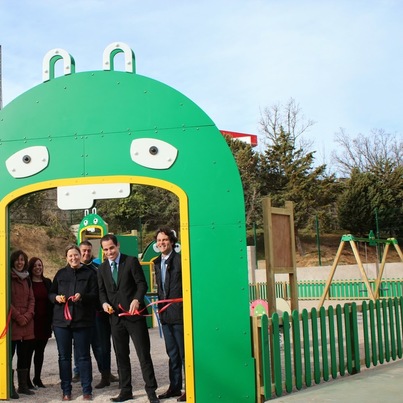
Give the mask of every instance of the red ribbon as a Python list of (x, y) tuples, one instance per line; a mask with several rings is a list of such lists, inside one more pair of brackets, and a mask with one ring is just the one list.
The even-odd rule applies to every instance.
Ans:
[(147, 310), (147, 308), (152, 306), (153, 305), (157, 305), (163, 303), (167, 303), (167, 305), (166, 305), (159, 310), (158, 311), (159, 315), (161, 313), (174, 303), (181, 302), (183, 302), (183, 298), (176, 298), (172, 299), (159, 300), (152, 302), (139, 311), (140, 310), (137, 310), (132, 314), (124, 309), (121, 304), (118, 305), (119, 309), (124, 311), (117, 316), (132, 316), (137, 315), (148, 316), (152, 316), (152, 314), (148, 314), (142, 315), (143, 312)]
[(5, 337), (7, 333), (9, 328), (9, 324), (11, 319), (11, 308), (10, 310), (7, 317), (6, 325), (1, 334), (0, 335), (0, 339), (6, 338)]
[(64, 307), (64, 316), (66, 320), (72, 320), (72, 316), (69, 309), (68, 302), (69, 300), (73, 300), (74, 296), (70, 296), (66, 301)]

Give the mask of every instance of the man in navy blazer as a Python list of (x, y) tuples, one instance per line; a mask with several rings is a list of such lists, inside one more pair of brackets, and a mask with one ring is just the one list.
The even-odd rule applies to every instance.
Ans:
[[(132, 338), (140, 364), (146, 390), (150, 403), (160, 402), (156, 395), (157, 384), (150, 352), (150, 340), (145, 317), (135, 313), (144, 308), (144, 297), (147, 291), (148, 287), (142, 268), (137, 258), (120, 253), (120, 246), (115, 235), (107, 234), (101, 238), (101, 245), (106, 259), (98, 268), (98, 279), (100, 300), (103, 310), (110, 315), (111, 331), (116, 353), (120, 383), (120, 394), (110, 400), (114, 402), (121, 402), (133, 399), (130, 354), (130, 338)], [(120, 313), (126, 313), (126, 315), (119, 316)]]

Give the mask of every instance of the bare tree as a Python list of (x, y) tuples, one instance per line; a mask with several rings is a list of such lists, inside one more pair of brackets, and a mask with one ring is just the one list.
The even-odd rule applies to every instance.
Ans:
[(403, 141), (402, 137), (395, 134), (386, 133), (384, 129), (375, 129), (371, 130), (371, 134), (367, 136), (360, 134), (353, 138), (348, 135), (345, 129), (340, 128), (340, 132), (336, 134), (335, 140), (340, 146), (338, 150), (332, 152), (332, 160), (337, 166), (341, 175), (349, 177), (353, 169), (357, 169), (361, 172), (376, 172), (381, 173), (403, 165)]
[[(298, 103), (291, 97), (285, 105), (278, 103), (266, 108), (261, 113), (261, 118), (259, 122), (260, 130), (264, 135), (267, 140), (271, 143), (276, 143), (282, 129), (285, 133), (289, 133), (293, 142), (304, 133), (312, 126), (317, 123), (310, 119), (306, 120)], [(312, 145), (306, 140), (302, 140), (304, 149)]]

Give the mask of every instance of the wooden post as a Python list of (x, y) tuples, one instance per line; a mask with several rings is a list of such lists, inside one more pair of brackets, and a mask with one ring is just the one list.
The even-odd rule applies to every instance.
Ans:
[(294, 230), (293, 202), (287, 201), (284, 208), (275, 208), (271, 206), (271, 200), (268, 196), (263, 199), (264, 242), (265, 246), (266, 274), (267, 284), (267, 299), (269, 307), (269, 317), (277, 310), (276, 303), (275, 274), (279, 273), (288, 274), (289, 278), (290, 290), (291, 310), (298, 310), (298, 293), (296, 267), (295, 239)]

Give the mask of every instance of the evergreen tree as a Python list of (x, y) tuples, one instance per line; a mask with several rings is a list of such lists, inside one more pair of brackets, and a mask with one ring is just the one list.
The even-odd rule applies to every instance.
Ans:
[(356, 236), (367, 236), (370, 230), (376, 230), (378, 223), (381, 237), (399, 237), (403, 235), (403, 166), (398, 166), (394, 168), (383, 169), (381, 175), (377, 172), (361, 172), (358, 168), (354, 168), (350, 178), (346, 183), (346, 187), (338, 201), (338, 214), (340, 226), (346, 229)]
[(334, 221), (334, 204), (337, 196), (338, 186), (335, 176), (326, 174), (326, 164), (314, 168), (314, 152), (307, 152), (301, 147), (297, 147), (293, 135), (284, 131), (281, 126), (274, 142), (268, 146), (265, 152), (265, 160), (263, 177), (264, 181), (263, 186), (264, 194), (270, 196), (274, 206), (283, 206), (286, 201), (292, 201), (294, 205), (294, 219), (296, 232), (309, 226), (312, 228), (317, 214), (328, 225)]

